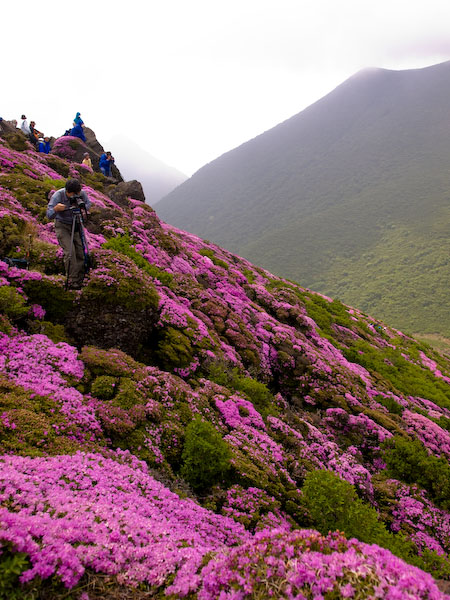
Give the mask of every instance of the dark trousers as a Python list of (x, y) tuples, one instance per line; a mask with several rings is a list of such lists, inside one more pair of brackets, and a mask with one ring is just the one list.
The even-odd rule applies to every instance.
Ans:
[(78, 286), (82, 284), (85, 270), (84, 267), (84, 255), (83, 248), (79, 231), (75, 231), (72, 247), (72, 253), (70, 259), (70, 271), (68, 274), (69, 264), (69, 260), (71, 245), (71, 239), (72, 225), (64, 223), (60, 221), (55, 221), (55, 230), (58, 241), (64, 252), (64, 261), (66, 276), (69, 275), (69, 285), (73, 285)]

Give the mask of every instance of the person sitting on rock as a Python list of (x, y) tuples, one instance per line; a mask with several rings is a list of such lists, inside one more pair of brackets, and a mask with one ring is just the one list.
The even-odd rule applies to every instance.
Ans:
[(82, 141), (86, 142), (86, 138), (82, 126), (78, 124), (73, 127), (70, 132), (70, 136), (77, 137), (81, 139)]
[(51, 150), (50, 138), (48, 137), (44, 137), (44, 153), (49, 154)]
[(111, 152), (107, 151), (107, 152), (101, 155), (99, 162), (99, 166), (102, 173), (107, 177), (111, 177), (111, 172), (112, 164), (114, 163), (114, 159), (111, 154)]
[(29, 137), (30, 141), (37, 150), (37, 148), (38, 142), (40, 137), (43, 137), (43, 133), (39, 131), (35, 128), (36, 123), (33, 121), (31, 121), (29, 126), (30, 132)]
[(88, 152), (86, 152), (85, 151), (83, 160), (81, 164), (92, 169), (92, 162), (90, 156)]
[(68, 179), (64, 188), (57, 191), (51, 196), (47, 209), (47, 219), (55, 219), (55, 230), (58, 241), (64, 252), (64, 263), (69, 287), (73, 289), (80, 289), (84, 278), (84, 255), (83, 246), (79, 230), (75, 229), (73, 241), (71, 246), (72, 230), (72, 226), (74, 215), (70, 207), (76, 197), (85, 204), (86, 210), (89, 210), (91, 203), (85, 191), (81, 190), (81, 182), (77, 179)]

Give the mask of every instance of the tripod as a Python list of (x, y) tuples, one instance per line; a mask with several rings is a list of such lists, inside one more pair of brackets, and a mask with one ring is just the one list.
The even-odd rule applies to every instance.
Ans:
[[(70, 209), (72, 212), (72, 225), (70, 245), (70, 249), (67, 267), (67, 273), (65, 287), (66, 291), (68, 289), (69, 285), (70, 270), (74, 245), (74, 239), (75, 231), (79, 231), (84, 257), (84, 269), (86, 274), (89, 270), (90, 266), (90, 260), (87, 241), (84, 229), (84, 223), (82, 213), (82, 207), (78, 205), (76, 206), (71, 206)], [(85, 206), (84, 208), (86, 220), (87, 220), (87, 212)]]

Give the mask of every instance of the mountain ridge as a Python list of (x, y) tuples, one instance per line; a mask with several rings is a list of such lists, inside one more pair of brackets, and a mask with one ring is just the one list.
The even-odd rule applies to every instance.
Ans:
[[(395, 256), (389, 257), (376, 274), (383, 297), (397, 296), (391, 307), (370, 300), (371, 292), (360, 295), (359, 290), (370, 285), (374, 274), (363, 281), (354, 273), (348, 285), (344, 283), (354, 261), (373, 246), (378, 258), (383, 259), (382, 239), (394, 225), (414, 234), (422, 221), (429, 223), (435, 235), (444, 223), (449, 227), (448, 208), (449, 172), (446, 158), (448, 154), (449, 112), (445, 99), (450, 91), (450, 62), (431, 67), (407, 71), (374, 70), (359, 72), (305, 110), (207, 165), (158, 204), (157, 212), (164, 219), (222, 245), (276, 272), (384, 318), (393, 317), (397, 326), (424, 333), (440, 333), (449, 336), (450, 325), (441, 306), (448, 307), (442, 289), (430, 312), (418, 305), (399, 318), (401, 289), (408, 288), (408, 278), (397, 271)], [(434, 275), (424, 267), (424, 286), (436, 288), (440, 279), (446, 279), (445, 269)], [(400, 244), (396, 250), (401, 262), (408, 259)], [(389, 269), (400, 283), (389, 284)], [(438, 265), (441, 260), (438, 250), (433, 257)], [(359, 264), (359, 273), (364, 276), (365, 264)], [(410, 299), (415, 291), (407, 289)]]

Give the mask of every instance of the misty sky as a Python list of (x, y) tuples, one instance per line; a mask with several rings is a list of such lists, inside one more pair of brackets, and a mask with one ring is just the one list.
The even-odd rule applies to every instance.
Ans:
[(189, 175), (211, 160), (292, 116), (327, 93), (362, 67), (380, 67), (394, 69), (419, 68), (450, 60), (450, 2), (446, 0), (377, 0), (225, 0), (127, 0), (103, 2), (80, 0), (75, 3), (51, 0), (25, 1), (18, 4), (3, 3), (0, 13), (1, 27), (0, 47), (2, 56), (0, 114), (5, 119), (20, 118), (22, 112), (35, 121), (38, 129), (56, 137), (70, 127), (76, 111), (80, 111), (87, 126), (92, 127), (103, 146), (116, 132), (126, 135), (155, 157)]

